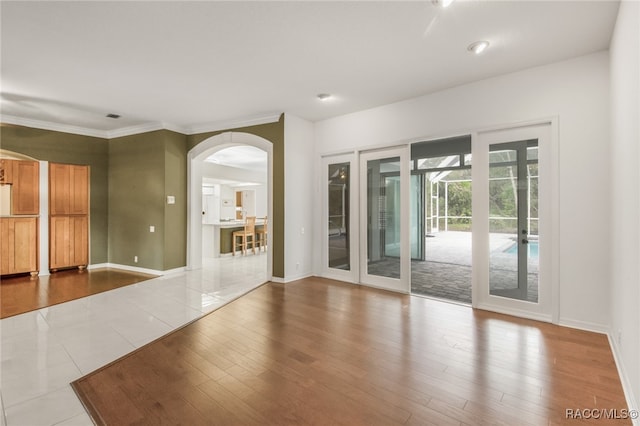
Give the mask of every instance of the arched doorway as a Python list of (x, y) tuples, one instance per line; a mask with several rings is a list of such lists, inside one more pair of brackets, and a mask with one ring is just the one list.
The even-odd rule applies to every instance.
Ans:
[[(216, 152), (230, 147), (247, 145), (261, 149), (267, 153), (268, 163), (267, 171), (268, 181), (267, 201), (268, 205), (268, 217), (273, 218), (273, 144), (266, 139), (252, 134), (241, 132), (225, 132), (202, 141), (188, 152), (188, 180), (188, 213), (187, 224), (188, 228), (187, 239), (187, 269), (193, 270), (202, 268), (202, 195), (203, 163), (206, 158)], [(267, 253), (267, 278), (272, 279), (272, 252), (270, 243)]]

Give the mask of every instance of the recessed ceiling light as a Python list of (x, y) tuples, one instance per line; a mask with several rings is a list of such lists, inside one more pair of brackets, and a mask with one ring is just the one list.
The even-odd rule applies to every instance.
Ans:
[(117, 119), (121, 117), (120, 115), (112, 113), (110, 113), (106, 115), (106, 117), (114, 119)]
[(489, 41), (477, 41), (475, 42), (470, 44), (467, 48), (468, 51), (478, 55), (485, 51), (489, 45)]
[(440, 7), (445, 8), (449, 7), (453, 2), (455, 0), (432, 0), (433, 4)]
[(325, 93), (320, 93), (322, 94), (318, 94), (317, 97), (320, 101), (327, 101), (331, 99), (333, 95)]

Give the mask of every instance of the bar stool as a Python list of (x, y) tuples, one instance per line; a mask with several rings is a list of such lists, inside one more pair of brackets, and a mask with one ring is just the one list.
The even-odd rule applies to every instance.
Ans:
[[(235, 257), (236, 248), (240, 246), (243, 255), (245, 255), (249, 244), (251, 244), (252, 253), (255, 253), (255, 244), (256, 240), (255, 231), (255, 226), (256, 218), (257, 217), (253, 216), (246, 217), (243, 231), (234, 231), (232, 234), (233, 245), (232, 249), (232, 253)], [(238, 243), (238, 238), (240, 238), (240, 243)]]
[(266, 250), (267, 243), (268, 229), (268, 218), (266, 215), (264, 218), (264, 224), (262, 228), (260, 229), (256, 229), (256, 240), (258, 244), (258, 246), (259, 252), (264, 245), (265, 248), (265, 252)]

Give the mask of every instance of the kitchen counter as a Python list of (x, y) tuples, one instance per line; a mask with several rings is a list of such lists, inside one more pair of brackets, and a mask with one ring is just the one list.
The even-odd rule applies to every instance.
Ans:
[[(216, 258), (223, 254), (230, 254), (232, 251), (232, 232), (239, 230), (243, 230), (245, 221), (241, 220), (232, 220), (228, 221), (221, 221), (207, 224), (203, 224), (203, 252), (206, 257), (212, 257)], [(256, 218), (256, 229), (260, 229), (264, 223), (264, 218)]]

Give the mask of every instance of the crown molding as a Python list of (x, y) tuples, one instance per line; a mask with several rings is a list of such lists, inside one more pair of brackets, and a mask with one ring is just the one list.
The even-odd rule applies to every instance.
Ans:
[(163, 129), (171, 131), (185, 135), (188, 135), (188, 129), (184, 127), (170, 123), (162, 123)]
[(170, 130), (184, 135), (188, 135), (232, 129), (276, 122), (279, 120), (281, 113), (231, 120), (222, 121), (187, 127), (184, 127), (170, 123), (156, 122), (152, 122), (105, 131), (64, 124), (50, 122), (25, 118), (3, 114), (0, 117), (0, 122), (10, 124), (34, 128), (61, 132), (107, 139), (111, 139), (134, 135), (159, 130)]
[(93, 129), (70, 125), (55, 123), (44, 121), (25, 118), (2, 114), (0, 120), (3, 123), (16, 125), (34, 128), (61, 132), (94, 137), (108, 139), (108, 132), (100, 130)]
[(238, 119), (221, 121), (192, 126), (188, 130), (188, 135), (198, 134), (223, 130), (228, 130), (245, 127), (264, 124), (273, 123), (279, 120), (281, 113), (274, 113), (272, 114), (264, 115)]
[(151, 122), (138, 125), (131, 126), (113, 130), (107, 132), (108, 136), (107, 138), (111, 139), (145, 133), (160, 130), (170, 130), (182, 134), (186, 134), (185, 129), (178, 126), (166, 123), (156, 122)]
[(187, 135), (187, 131), (185, 128), (169, 123), (151, 122), (107, 131), (88, 128), (25, 118), (10, 115), (2, 114), (0, 118), (0, 122), (4, 123), (34, 128), (61, 132), (107, 139), (111, 139), (164, 129)]
[(130, 126), (112, 130), (106, 132), (107, 136), (107, 139), (113, 139), (143, 133), (155, 131), (164, 129), (163, 128), (161, 123), (151, 122), (153, 123), (145, 123), (143, 124)]

